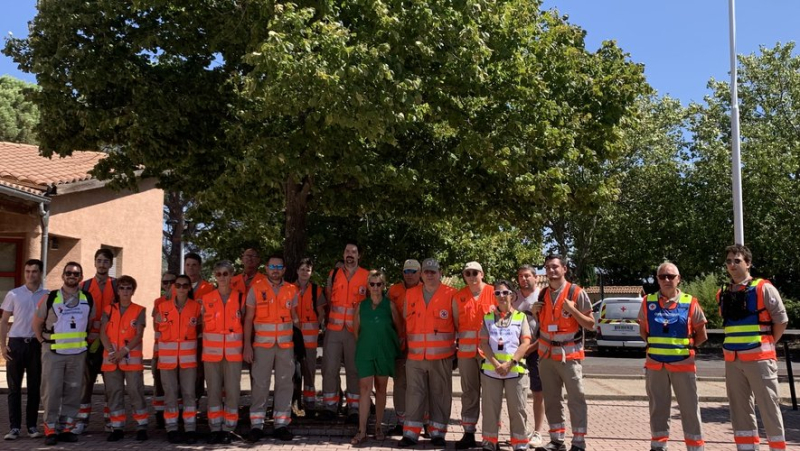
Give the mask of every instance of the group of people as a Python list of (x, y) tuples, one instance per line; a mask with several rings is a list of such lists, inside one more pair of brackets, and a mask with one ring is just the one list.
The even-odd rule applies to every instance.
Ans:
[[(361, 250), (356, 242), (347, 242), (341, 263), (329, 273), (325, 288), (311, 282), (314, 266), (310, 258), (299, 261), (296, 283), (284, 281), (285, 261), (277, 254), (266, 260), (266, 274), (259, 272), (260, 256), (254, 248), (242, 253), (243, 273), (236, 275), (229, 261), (214, 264), (215, 286), (201, 278), (201, 258), (196, 254), (185, 255), (185, 274), (162, 276), (162, 294), (150, 312), (155, 335), (153, 364), (156, 417), (171, 443), (196, 443), (197, 399), (207, 390), (208, 443), (230, 443), (239, 418), (242, 365), (251, 365), (250, 442), (263, 438), (271, 378), (275, 378), (272, 412), (275, 439), (291, 441), (292, 396), (297, 391), (307, 412), (318, 412), (320, 419), (334, 420), (341, 405), (340, 368), (344, 361), (346, 421), (359, 426), (352, 445), (365, 443), (373, 389), (375, 395), (376, 439), (402, 434), (399, 447), (414, 447), (426, 432), (433, 447), (444, 447), (451, 412), (453, 371), (457, 366), (461, 384), (463, 435), (454, 447), (496, 450), (504, 396), (508, 407), (511, 447), (516, 450), (566, 451), (566, 419), (562, 396), (567, 389), (572, 451), (585, 451), (588, 415), (583, 387), (584, 331), (595, 328), (591, 302), (584, 289), (566, 280), (567, 262), (560, 255), (547, 255), (544, 266), (548, 286), (537, 290), (535, 268), (525, 265), (518, 269), (516, 283), (501, 278), (488, 285), (480, 262), (469, 262), (463, 267), (464, 288), (457, 290), (442, 282), (442, 270), (437, 259), (405, 260), (402, 281), (388, 287), (385, 273), (360, 267)], [(2, 305), (0, 343), (8, 368), (10, 430), (7, 441), (21, 436), (21, 381), (28, 373), (27, 433), (40, 438), (37, 419), (41, 385), (45, 443), (76, 442), (91, 413), (91, 396), (97, 375), (102, 373), (106, 390), (108, 441), (121, 441), (126, 420), (124, 393), (128, 395), (139, 441), (147, 440), (149, 410), (144, 397), (143, 337), (148, 315), (144, 307), (132, 301), (138, 284), (131, 276), (108, 277), (114, 254), (103, 248), (95, 253), (95, 276), (86, 280), (80, 263), (68, 262), (63, 269), (61, 288), (48, 292), (42, 288), (42, 261), (30, 259), (25, 265), (25, 285), (10, 291)], [(785, 449), (784, 429), (778, 402), (775, 346), (789, 322), (779, 293), (768, 281), (750, 277), (751, 252), (736, 244), (725, 249), (725, 264), (732, 281), (717, 294), (726, 334), (723, 346), (734, 437), (738, 450), (758, 450), (759, 436), (752, 399), (759, 405), (770, 449)], [(657, 268), (658, 292), (644, 297), (639, 319), (641, 335), (647, 343), (646, 384), (650, 402), (651, 450), (665, 450), (669, 435), (671, 389), (678, 400), (687, 451), (703, 450), (704, 443), (696, 385), (695, 348), (706, 340), (705, 317), (696, 298), (679, 290), (680, 275), (676, 265), (667, 261)], [(391, 432), (382, 429), (389, 377), (394, 379), (393, 402), (399, 423)], [(320, 331), (325, 330), (322, 352), (322, 406), (316, 406), (316, 356)], [(533, 391), (533, 428), (529, 427), (526, 404)], [(294, 390), (295, 361), (300, 361), (301, 389)], [(539, 433), (546, 416), (550, 441), (544, 444)], [(479, 417), (482, 421), (481, 442), (475, 440)]]

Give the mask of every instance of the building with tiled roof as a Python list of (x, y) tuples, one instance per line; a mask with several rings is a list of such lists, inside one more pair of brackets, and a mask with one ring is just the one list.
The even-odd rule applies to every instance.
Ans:
[(129, 274), (138, 281), (136, 301), (146, 305), (160, 294), (163, 193), (152, 180), (140, 180), (138, 192), (109, 190), (105, 183), (93, 177), (90, 171), (105, 157), (102, 152), (77, 151), (68, 157), (41, 157), (38, 146), (0, 142), (0, 301), (8, 290), (23, 283), (24, 262), (35, 257), (45, 263), (46, 273), (45, 288), (52, 289), (60, 287), (63, 268), (68, 261), (81, 262), (86, 279), (94, 275), (94, 254), (100, 247), (111, 249), (115, 256), (112, 275)]
[[(604, 298), (613, 297), (634, 297), (641, 298), (646, 294), (643, 286), (640, 285), (636, 286), (603, 286), (602, 291), (602, 295)], [(598, 286), (585, 287), (586, 294), (587, 293), (592, 301), (596, 301), (601, 300), (601, 288)]]

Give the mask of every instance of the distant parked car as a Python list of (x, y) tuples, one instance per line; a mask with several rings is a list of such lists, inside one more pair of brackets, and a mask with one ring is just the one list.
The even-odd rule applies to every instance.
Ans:
[(642, 298), (606, 298), (600, 302), (598, 310), (594, 313), (596, 325), (596, 342), (600, 352), (606, 351), (611, 348), (635, 348), (642, 349), (646, 347), (646, 342), (639, 336), (639, 326), (637, 320), (642, 302)]

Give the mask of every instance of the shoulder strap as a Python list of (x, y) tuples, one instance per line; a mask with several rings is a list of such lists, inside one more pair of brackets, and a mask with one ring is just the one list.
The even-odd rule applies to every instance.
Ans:
[(546, 292), (549, 288), (549, 286), (539, 291), (538, 298), (538, 302), (544, 302)]
[(578, 286), (576, 284), (570, 283), (570, 286), (567, 294), (567, 298), (573, 301), (575, 301), (576, 294)]
[(87, 292), (88, 292), (91, 286), (92, 279), (89, 279), (83, 282), (81, 290)]
[(318, 291), (318, 287), (315, 283), (311, 283), (311, 287), (312, 291), (311, 295), (312, 297), (312, 307), (316, 309), (317, 297), (318, 299), (318, 294), (317, 289)]

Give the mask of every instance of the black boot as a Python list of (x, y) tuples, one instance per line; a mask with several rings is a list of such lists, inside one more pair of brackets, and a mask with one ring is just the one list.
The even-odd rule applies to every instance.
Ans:
[(460, 450), (473, 448), (477, 446), (474, 433), (465, 432), (463, 436), (460, 440), (456, 442), (455, 447)]

